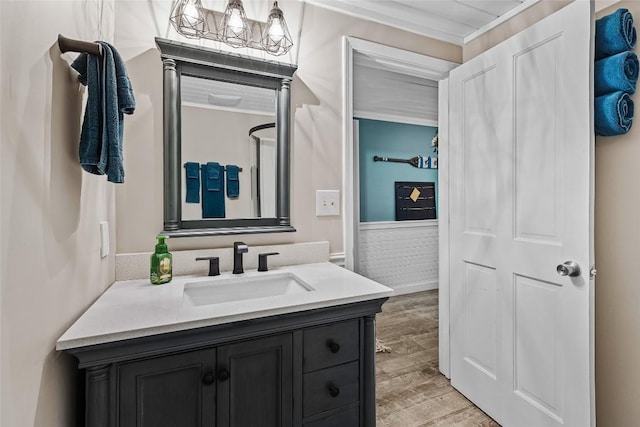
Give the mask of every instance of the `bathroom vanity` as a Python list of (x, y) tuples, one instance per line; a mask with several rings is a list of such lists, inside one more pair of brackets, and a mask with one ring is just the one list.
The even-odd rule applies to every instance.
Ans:
[(153, 286), (146, 280), (115, 282), (58, 341), (57, 348), (74, 355), (85, 378), (84, 384), (86, 425), (91, 426), (375, 426), (375, 316), (393, 290), (330, 263), (319, 263), (277, 268), (265, 273), (252, 271), (236, 276), (226, 273), (217, 277), (180, 277), (165, 285)]

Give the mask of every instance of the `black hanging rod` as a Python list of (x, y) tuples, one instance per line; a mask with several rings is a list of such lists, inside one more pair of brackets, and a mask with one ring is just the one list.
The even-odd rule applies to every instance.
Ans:
[(97, 56), (102, 56), (100, 44), (94, 42), (90, 42), (72, 39), (62, 36), (64, 35), (58, 34), (58, 44), (60, 49), (62, 53), (72, 51), (70, 52), (75, 52), (91, 54)]

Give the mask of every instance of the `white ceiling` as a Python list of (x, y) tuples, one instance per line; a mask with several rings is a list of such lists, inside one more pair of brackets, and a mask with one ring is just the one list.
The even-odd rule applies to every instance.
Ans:
[(310, 3), (351, 15), (370, 20), (459, 45), (466, 43), (504, 21), (534, 4), (540, 0), (304, 0)]
[(354, 84), (353, 93), (354, 117), (430, 126), (436, 126), (438, 118), (438, 82), (408, 73), (399, 71), (391, 64), (382, 62), (359, 52), (354, 52), (353, 61), (353, 80)]
[(200, 78), (184, 75), (181, 79), (181, 97), (183, 105), (220, 110), (241, 112), (261, 115), (274, 116), (276, 111), (275, 102), (275, 90), (249, 86), (239, 84)]

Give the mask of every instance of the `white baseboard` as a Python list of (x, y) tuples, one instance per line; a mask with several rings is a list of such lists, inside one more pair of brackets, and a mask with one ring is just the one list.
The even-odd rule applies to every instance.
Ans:
[(421, 282), (405, 284), (393, 287), (394, 291), (394, 296), (431, 290), (438, 289), (439, 285), (438, 279), (431, 281)]

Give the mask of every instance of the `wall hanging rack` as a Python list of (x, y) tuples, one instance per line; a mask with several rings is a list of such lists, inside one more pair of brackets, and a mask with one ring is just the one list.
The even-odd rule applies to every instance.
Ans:
[(417, 168), (428, 169), (437, 169), (437, 158), (429, 156), (423, 156), (419, 155), (411, 158), (412, 159), (403, 159), (391, 158), (376, 156), (373, 157), (374, 162), (382, 161), (383, 162), (388, 162), (407, 163)]

